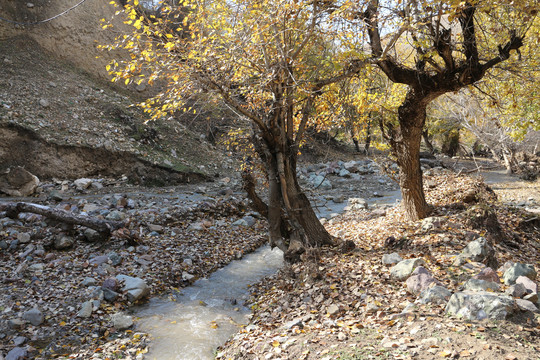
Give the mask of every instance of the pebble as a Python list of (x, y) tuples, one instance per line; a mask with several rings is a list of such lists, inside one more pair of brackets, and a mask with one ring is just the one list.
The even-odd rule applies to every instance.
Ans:
[(23, 313), (22, 318), (27, 321), (29, 321), (32, 325), (37, 326), (42, 324), (44, 320), (44, 316), (42, 312), (38, 309), (34, 308), (30, 310)]

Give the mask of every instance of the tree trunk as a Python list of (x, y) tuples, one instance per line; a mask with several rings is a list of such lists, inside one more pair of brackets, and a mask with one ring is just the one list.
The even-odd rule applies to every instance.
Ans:
[(400, 170), (399, 176), (403, 207), (408, 219), (413, 220), (418, 220), (424, 218), (429, 215), (430, 210), (425, 198), (423, 187), (421, 166), (419, 157), (422, 132), (426, 117), (426, 106), (422, 100), (414, 99), (406, 99), (404, 103), (400, 107), (398, 111), (398, 117), (400, 125), (396, 130), (398, 133), (391, 142), (393, 154), (396, 158)]
[(365, 155), (368, 155), (371, 141), (372, 134), (371, 133), (371, 116), (369, 120), (368, 120), (366, 132), (365, 144), (364, 151)]

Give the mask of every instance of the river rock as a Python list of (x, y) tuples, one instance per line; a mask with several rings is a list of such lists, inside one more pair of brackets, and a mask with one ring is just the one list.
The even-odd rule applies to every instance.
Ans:
[(68, 249), (72, 247), (74, 243), (74, 239), (66, 235), (61, 234), (56, 237), (56, 238), (54, 242), (54, 248), (57, 250), (61, 250)]
[(428, 288), (433, 284), (437, 282), (435, 278), (431, 274), (428, 270), (421, 266), (418, 266), (406, 280), (407, 291), (412, 294), (418, 295)]
[(117, 275), (116, 278), (119, 281), (124, 282), (124, 286), (121, 290), (127, 292), (127, 297), (130, 302), (134, 302), (139, 300), (149, 295), (150, 293), (150, 289), (143, 279), (132, 277), (125, 275)]
[(500, 280), (497, 274), (492, 268), (488, 267), (483, 269), (476, 275), (473, 277), (476, 279), (494, 282), (498, 284), (500, 283)]
[(362, 198), (350, 198), (349, 197), (348, 202), (347, 210), (361, 210), (368, 209), (368, 204), (366, 200)]
[(31, 323), (32, 325), (37, 326), (42, 324), (44, 320), (44, 316), (42, 312), (38, 309), (34, 308), (30, 310), (23, 313), (22, 318), (27, 321)]
[(527, 290), (523, 284), (517, 283), (515, 284), (510, 286), (505, 292), (507, 294), (515, 298), (521, 298), (527, 294)]
[(499, 284), (491, 281), (481, 280), (482, 279), (471, 278), (464, 284), (464, 288), (465, 290), (474, 291), (483, 291), (494, 292), (499, 291), (500, 287)]
[(431, 303), (440, 304), (445, 304), (450, 298), (452, 294), (448, 289), (444, 287), (439, 285), (435, 285), (426, 289), (421, 293), (419, 298), (419, 302), (423, 304)]
[(6, 194), (11, 196), (24, 197), (32, 195), (35, 191), (39, 183), (39, 179), (37, 177), (21, 167), (17, 167), (10, 169), (6, 172), (0, 174), (0, 191)]
[(528, 300), (522, 299), (517, 299), (515, 300), (517, 305), (520, 310), (525, 311), (538, 312), (538, 309), (536, 305), (532, 302)]
[(314, 176), (310, 176), (309, 181), (314, 188), (319, 188), (323, 190), (330, 190), (332, 189), (332, 185), (330, 181), (323, 176), (319, 175), (312, 175)]
[(475, 240), (470, 242), (462, 251), (458, 256), (454, 262), (454, 266), (460, 266), (464, 264), (468, 260), (472, 261), (481, 262), (485, 264), (490, 267), (495, 268), (497, 267), (497, 261), (495, 257), (495, 253), (494, 249), (490, 246), (485, 238), (480, 237)]
[(521, 276), (524, 276), (532, 280), (535, 280), (537, 275), (533, 265), (520, 263), (516, 263), (512, 265), (504, 272), (503, 276), (504, 284), (509, 285), (515, 284), (517, 279)]
[(89, 264), (97, 266), (99, 266), (107, 262), (108, 262), (109, 258), (107, 255), (101, 255), (94, 257), (89, 260)]
[(537, 283), (529, 278), (525, 276), (519, 276), (516, 280), (516, 285), (519, 284), (523, 285), (525, 288), (527, 293), (538, 293), (537, 288)]
[(16, 346), (23, 345), (29, 339), (23, 336), (18, 336), (13, 339), (13, 341), (14, 345)]
[(82, 178), (75, 180), (74, 183), (73, 183), (77, 190), (81, 191), (89, 188), (93, 181), (92, 179), (84, 178)]
[(108, 288), (103, 287), (101, 288), (103, 296), (103, 297), (106, 301), (110, 302), (114, 302), (117, 298), (119, 295), (118, 293)]
[(403, 260), (391, 268), (390, 271), (392, 278), (399, 280), (404, 280), (408, 278), (418, 266), (426, 264), (422, 258), (414, 258), (410, 259)]
[(131, 316), (123, 314), (124, 313), (116, 313), (111, 316), (111, 320), (113, 324), (114, 327), (118, 330), (124, 330), (130, 328), (133, 324), (133, 320)]
[(81, 284), (81, 285), (86, 287), (95, 286), (97, 284), (97, 280), (91, 277), (85, 277)]
[(84, 239), (88, 242), (101, 242), (105, 240), (106, 240), (107, 236), (93, 229), (89, 228), (85, 229), (83, 233)]
[(446, 307), (446, 313), (470, 320), (482, 320), (487, 318), (494, 320), (504, 320), (516, 312), (516, 303), (512, 297), (505, 295), (499, 295), (489, 292), (479, 291), (477, 292), (469, 291), (453, 293)]
[(126, 218), (126, 214), (122, 212), (117, 210), (113, 210), (113, 211), (106, 215), (106, 219), (112, 221), (121, 221), (125, 219)]
[(149, 231), (154, 231), (160, 234), (162, 234), (164, 230), (163, 226), (155, 224), (149, 224), (148, 227)]
[(81, 306), (81, 308), (77, 314), (78, 317), (83, 318), (88, 318), (92, 315), (93, 307), (93, 303), (92, 300), (84, 302)]
[(394, 253), (388, 254), (384, 254), (382, 257), (382, 263), (385, 265), (391, 265), (396, 264), (403, 260), (399, 254), (395, 252)]
[(28, 354), (27, 350), (25, 348), (21, 347), (16, 347), (11, 350), (8, 353), (5, 358), (5, 360), (21, 360), (27, 358)]
[(31, 234), (29, 233), (24, 232), (22, 233), (18, 233), (17, 235), (17, 239), (21, 244), (25, 244), (30, 242), (31, 240)]

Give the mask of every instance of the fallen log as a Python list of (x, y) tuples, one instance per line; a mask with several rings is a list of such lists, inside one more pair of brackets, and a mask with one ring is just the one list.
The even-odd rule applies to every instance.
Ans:
[(110, 221), (88, 216), (77, 215), (67, 211), (59, 209), (55, 209), (42, 205), (31, 203), (20, 202), (14, 203), (3, 204), (0, 209), (3, 210), (0, 214), (0, 216), (4, 215), (13, 219), (16, 219), (20, 213), (33, 213), (44, 216), (48, 218), (68, 224), (74, 225), (78, 225), (94, 229), (105, 236), (109, 236), (111, 232), (125, 226), (124, 222), (120, 221)]

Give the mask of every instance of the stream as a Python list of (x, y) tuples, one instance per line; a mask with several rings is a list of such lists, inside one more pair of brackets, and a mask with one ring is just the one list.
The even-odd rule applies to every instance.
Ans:
[(146, 332), (152, 335), (151, 351), (146, 355), (148, 359), (164, 360), (183, 359), (195, 360), (214, 359), (214, 350), (239, 330), (239, 326), (248, 323), (250, 311), (244, 304), (249, 295), (249, 286), (262, 278), (276, 273), (283, 265), (283, 253), (277, 249), (271, 250), (269, 246), (263, 246), (256, 251), (218, 270), (207, 278), (200, 279), (171, 298), (153, 298), (145, 305), (132, 309), (135, 315), (140, 318), (137, 322), (137, 330)]
[[(215, 349), (222, 344), (239, 330), (240, 326), (248, 323), (250, 311), (244, 304), (249, 296), (249, 285), (260, 281), (263, 277), (275, 274), (283, 265), (283, 253), (277, 249), (272, 250), (266, 245), (256, 251), (216, 271), (207, 278), (201, 279), (169, 298), (153, 298), (146, 304), (132, 309), (133, 314), (137, 317), (137, 330), (149, 333), (153, 338), (147, 358), (159, 360), (203, 360), (215, 358)], [(316, 208), (318, 217), (331, 217), (335, 214), (343, 212), (347, 202), (340, 203), (328, 202), (322, 204), (322, 200)], [(370, 206), (392, 205), (401, 198), (399, 190), (389, 192), (381, 196), (367, 199)]]

